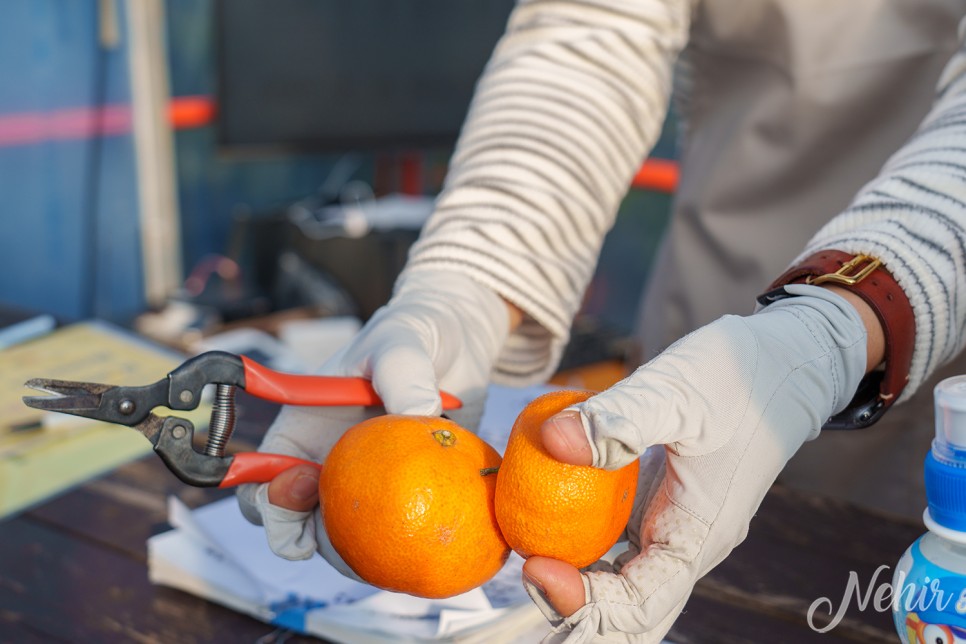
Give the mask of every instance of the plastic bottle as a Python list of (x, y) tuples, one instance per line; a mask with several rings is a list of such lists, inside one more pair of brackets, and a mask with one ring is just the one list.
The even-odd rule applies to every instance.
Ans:
[(952, 644), (966, 641), (966, 376), (957, 376), (940, 382), (934, 390), (934, 402), (936, 435), (925, 463), (925, 483), (928, 506), (924, 513), (924, 521), (928, 531), (911, 545), (897, 564), (893, 579), (893, 616), (900, 641), (907, 644)]

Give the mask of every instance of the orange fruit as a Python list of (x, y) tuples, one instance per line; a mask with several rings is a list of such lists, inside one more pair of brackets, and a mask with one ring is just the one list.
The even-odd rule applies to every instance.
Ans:
[(465, 592), (488, 581), (504, 564), (510, 551), (497, 526), (494, 511), (496, 472), (502, 461), (498, 453), (475, 434), (444, 418), (387, 415), (369, 419), (349, 429), (334, 446), (323, 465), (319, 485), (321, 510), (325, 528), (334, 548), (360, 577), (376, 587), (428, 598), (444, 598)]
[(543, 446), (540, 434), (540, 425), (560, 410), (589, 398), (593, 392), (563, 390), (548, 393), (533, 400), (520, 414), (514, 424), (497, 478), (495, 506), (499, 527), (511, 548), (525, 558), (536, 555), (554, 558), (581, 568), (595, 562), (613, 546), (624, 530), (632, 509), (638, 478), (638, 460), (616, 471), (561, 463), (550, 456)]

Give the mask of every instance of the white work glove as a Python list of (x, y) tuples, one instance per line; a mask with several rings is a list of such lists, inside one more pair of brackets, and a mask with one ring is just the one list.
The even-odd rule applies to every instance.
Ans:
[[(321, 368), (321, 375), (364, 377), (370, 379), (385, 408), (339, 407), (284, 407), (270, 428), (258, 451), (285, 454), (321, 463), (347, 428), (377, 414), (439, 415), (442, 411), (439, 389), (455, 395), (464, 403), (461, 409), (446, 411), (447, 416), (465, 428), (475, 429), (481, 415), (491, 371), (509, 332), (509, 315), (504, 301), (488, 288), (457, 272), (425, 272), (407, 273), (397, 285), (392, 300), (373, 315), (356, 338)], [(279, 556), (292, 560), (308, 559), (316, 550), (343, 574), (358, 579), (330, 545), (317, 507), (303, 513), (271, 504), (268, 499), (268, 484), (240, 486), (237, 494), (243, 515), (251, 522), (265, 527), (270, 548)], [(317, 493), (318, 476), (306, 473), (298, 482), (307, 496)]]
[[(585, 448), (589, 438), (592, 465), (610, 470), (624, 466), (646, 452), (638, 501), (642, 509), (628, 525), (629, 549), (609, 567), (600, 562), (582, 574), (585, 604), (564, 620), (548, 603), (546, 594), (524, 578), (529, 593), (554, 626), (552, 641), (588, 642), (605, 635), (609, 641), (660, 642), (681, 611), (696, 581), (721, 561), (745, 538), (750, 520), (782, 468), (804, 442), (817, 436), (826, 420), (849, 403), (866, 368), (866, 330), (855, 308), (837, 294), (819, 287), (798, 285), (785, 289), (799, 296), (783, 299), (748, 317), (726, 316), (690, 334), (617, 385), (565, 411), (554, 430), (547, 424), (543, 431), (570, 437), (568, 443)], [(538, 580), (546, 589), (548, 578)]]

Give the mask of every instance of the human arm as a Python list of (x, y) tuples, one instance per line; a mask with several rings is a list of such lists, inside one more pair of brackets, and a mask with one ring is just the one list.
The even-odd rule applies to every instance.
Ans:
[[(705, 373), (722, 374), (721, 364), (735, 345), (751, 350), (734, 325), (720, 320), (692, 335), (623, 382), (562, 418), (575, 448), (563, 451), (558, 428), (547, 426), (547, 447), (564, 459), (609, 466), (618, 466), (652, 445), (663, 445), (645, 458), (657, 483), (645, 489), (642, 517), (628, 529), (633, 547), (612, 570), (582, 575), (558, 562), (532, 560), (526, 566), (547, 592), (535, 594), (539, 604), (548, 595), (562, 611), (550, 615), (561, 630), (570, 630), (572, 641), (583, 641), (597, 632), (640, 633), (640, 641), (658, 641), (681, 610), (694, 582), (726, 556), (742, 539), (762, 497), (787, 460), (854, 391), (857, 380), (843, 376), (872, 369), (881, 359), (874, 334), (882, 330), (855, 306), (814, 309), (819, 315), (797, 311), (810, 324), (796, 333), (781, 319), (807, 303), (798, 286), (799, 296), (770, 305), (746, 319), (756, 339), (752, 344), (763, 349), (780, 328), (783, 341), (762, 352), (761, 367), (776, 375), (783, 371), (774, 364), (811, 342), (810, 337), (829, 337), (849, 319), (861, 321), (866, 353), (862, 360), (840, 346), (838, 362), (853, 368), (812, 370), (804, 362), (787, 372), (792, 389), (772, 386), (777, 379), (728, 379), (728, 395), (715, 398), (717, 378), (705, 379)], [(877, 178), (864, 187), (850, 207), (821, 230), (794, 263), (821, 251), (832, 249), (879, 258), (908, 299), (915, 321), (914, 347), (902, 399), (909, 397), (933, 370), (962, 350), (966, 317), (966, 85), (966, 56), (961, 52), (947, 65), (933, 109), (911, 140), (890, 159)], [(747, 407), (756, 411), (732, 430), (725, 419), (744, 403), (765, 397), (771, 403)], [(814, 394), (819, 378), (849, 385), (831, 397)], [(689, 365), (680, 361), (681, 349), (693, 348)], [(707, 331), (720, 335), (718, 343), (706, 342)], [(719, 447), (710, 437), (726, 440)]]
[(535, 0), (520, 2), (481, 79), (433, 215), (414, 248), (406, 271), (437, 269), (460, 271), (487, 285), (526, 313), (521, 326), (510, 338), (495, 368), (494, 379), (503, 383), (526, 384), (545, 381), (555, 369), (603, 243), (631, 179), (662, 130), (668, 104), (673, 64), (688, 35), (691, 5), (690, 0)]
[[(667, 107), (672, 64), (687, 35), (690, 0), (525, 0), (519, 3), (478, 87), (434, 213), (413, 250), (399, 283), (432, 282), (435, 275), (458, 275), (470, 280), (468, 289), (485, 288), (503, 300), (482, 297), (457, 315), (462, 322), (451, 324), (440, 310), (429, 311), (413, 326), (458, 345), (473, 343), (472, 306), (489, 307), (477, 317), (491, 318), (494, 307), (503, 307), (510, 318), (495, 354), (483, 358), (474, 378), (517, 384), (542, 381), (553, 372), (567, 339), (571, 320), (594, 269), (598, 252), (632, 175), (659, 134)], [(312, 471), (295, 469), (255, 494), (254, 487), (241, 490), (242, 507), (252, 521), (265, 523), (273, 548), (290, 556), (304, 556), (313, 539), (325, 540), (309, 517), (315, 502)], [(361, 418), (358, 412), (285, 408), (260, 448), (321, 459), (344, 429)], [(394, 368), (392, 360), (379, 360), (350, 374), (371, 376), (391, 413), (439, 413), (438, 408), (422, 404), (437, 385), (461, 396), (434, 356), (418, 376)], [(353, 346), (361, 354), (377, 355), (376, 346), (398, 343), (398, 325), (385, 323), (396, 318), (398, 299), (394, 300)], [(432, 296), (432, 285), (418, 291), (409, 290), (411, 300)]]
[[(325, 363), (320, 372), (325, 375), (369, 378), (389, 414), (438, 415), (442, 412), (440, 389), (459, 397), (463, 405), (446, 413), (463, 427), (473, 428), (479, 420), (492, 367), (515, 319), (510, 307), (492, 291), (461, 274), (429, 271), (411, 275), (398, 282), (392, 299), (369, 320), (356, 338)], [(318, 473), (313, 467), (295, 468), (268, 484), (240, 486), (238, 496), (242, 512), (252, 523), (264, 525), (269, 545), (276, 554), (288, 559), (305, 559), (317, 551), (345, 575), (354, 575), (329, 544), (317, 506)], [(384, 411), (377, 407), (289, 407), (284, 407), (259, 447), (261, 451), (286, 454), (321, 463), (347, 428)]]
[[(534, 557), (527, 561), (524, 570), (529, 582), (538, 586), (560, 616), (570, 616), (587, 603), (584, 585), (579, 571), (566, 563), (543, 557)], [(580, 465), (593, 465), (594, 453), (578, 413), (560, 414), (540, 428), (543, 442), (549, 454), (560, 461)], [(867, 302), (847, 289), (832, 286), (825, 288), (839, 297), (854, 310), (854, 330), (865, 337), (865, 374), (869, 373), (883, 362), (885, 339), (881, 323)], [(653, 483), (654, 478), (661, 478), (653, 468), (647, 469), (641, 479)], [(853, 372), (857, 372), (862, 361), (856, 356)], [(641, 506), (633, 520), (641, 522)], [(829, 313), (852, 312), (828, 308)], [(728, 382), (724, 386), (733, 387), (735, 383)], [(793, 337), (784, 340), (794, 342)]]

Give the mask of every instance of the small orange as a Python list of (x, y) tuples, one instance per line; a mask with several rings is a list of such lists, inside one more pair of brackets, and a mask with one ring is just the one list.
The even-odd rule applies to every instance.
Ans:
[(566, 561), (579, 569), (596, 561), (614, 545), (624, 529), (631, 513), (636, 490), (639, 464), (638, 460), (616, 471), (561, 463), (550, 456), (543, 446), (539, 429), (543, 422), (566, 407), (583, 401), (594, 394), (584, 391), (563, 390), (548, 393), (532, 401), (522, 412), (514, 423), (497, 479), (495, 506), (498, 523), (505, 538), (514, 551), (524, 557), (539, 555)]
[(510, 551), (497, 526), (494, 511), (496, 472), (502, 461), (498, 453), (475, 434), (444, 418), (386, 415), (367, 420), (349, 429), (333, 447), (323, 466), (319, 484), (322, 518), (332, 545), (350, 567), (365, 581), (380, 588), (430, 598), (444, 598), (465, 592), (488, 581), (504, 564)]

